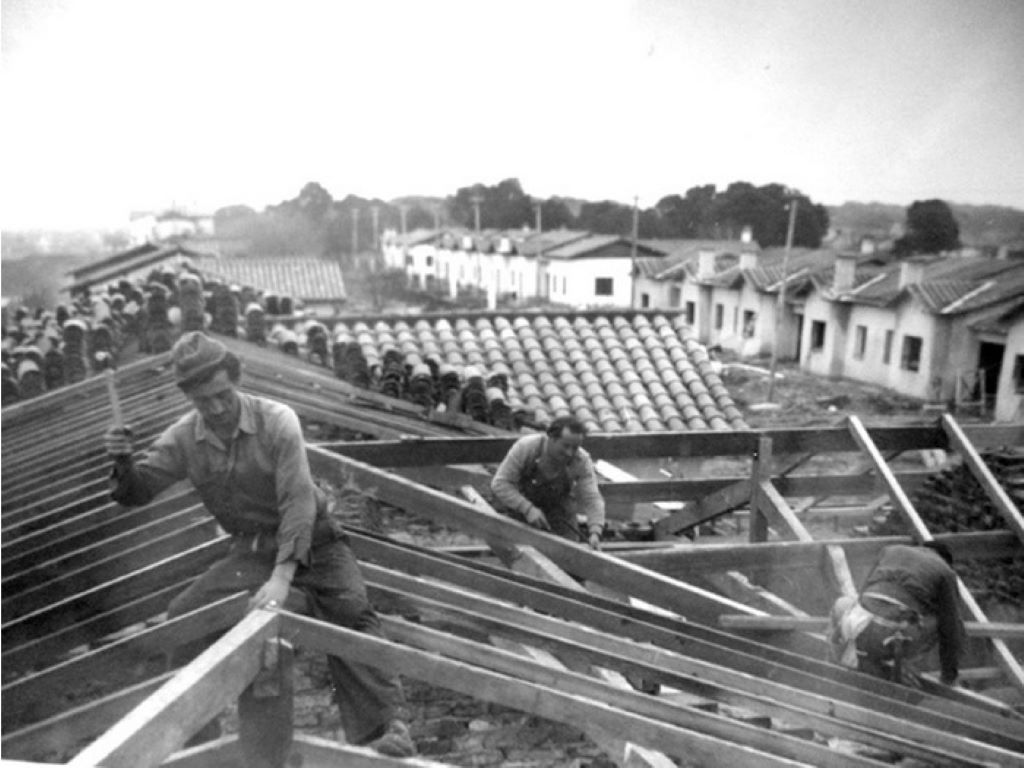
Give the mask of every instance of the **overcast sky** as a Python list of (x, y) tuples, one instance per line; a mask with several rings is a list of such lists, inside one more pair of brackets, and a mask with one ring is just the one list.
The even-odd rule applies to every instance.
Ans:
[(337, 200), (346, 196), (450, 195), (460, 186), (518, 176), (527, 193), (654, 204), (660, 197), (706, 183), (784, 183), (825, 204), (873, 200), (906, 205), (920, 198), (1024, 208), (1024, 3), (1019, 0), (538, 0), (308, 2), (243, 0), (2, 0), (3, 100), (0, 227), (124, 225), (130, 211), (185, 205), (209, 212), (229, 204), (267, 205), (295, 197), (305, 182), (320, 181)]

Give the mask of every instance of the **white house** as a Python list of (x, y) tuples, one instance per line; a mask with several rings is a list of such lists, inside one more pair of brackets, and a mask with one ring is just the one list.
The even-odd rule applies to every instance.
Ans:
[[(548, 300), (581, 308), (603, 306), (632, 307), (635, 301), (633, 246), (628, 239), (614, 235), (591, 235), (548, 250), (544, 255), (545, 275), (543, 290)], [(635, 248), (637, 257), (661, 256), (658, 251), (638, 243)]]

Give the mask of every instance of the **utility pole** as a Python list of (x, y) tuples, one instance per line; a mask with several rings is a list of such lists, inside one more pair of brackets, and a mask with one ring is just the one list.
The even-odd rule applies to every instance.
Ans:
[(782, 319), (785, 308), (785, 296), (788, 279), (788, 263), (794, 234), (798, 203), (798, 199), (792, 198), (789, 204), (789, 221), (783, 259), (783, 270), (782, 282), (779, 290), (775, 314), (774, 331), (769, 379), (769, 388), (767, 397), (768, 403), (773, 401), (778, 354), (781, 333)]
[(400, 219), (400, 227), (402, 235), (407, 235), (407, 220), (408, 206), (404, 204), (399, 205)]
[(631, 264), (630, 277), (631, 308), (636, 308), (637, 300), (636, 294), (637, 278), (637, 266), (636, 262), (637, 254), (638, 224), (638, 196), (634, 196), (632, 223), (632, 234), (630, 264)]
[(538, 235), (542, 230), (542, 201), (536, 198), (533, 202), (535, 213), (535, 228)]
[(474, 194), (471, 200), (474, 210), (474, 231), (479, 234), (481, 225), (480, 224), (480, 206), (483, 201), (483, 197), (479, 194)]
[(380, 209), (378, 205), (373, 205), (371, 208), (371, 212), (373, 224), (373, 247), (374, 251), (379, 250), (379, 217)]
[(358, 231), (359, 209), (355, 207), (351, 208), (352, 224), (352, 255), (354, 260), (358, 252)]

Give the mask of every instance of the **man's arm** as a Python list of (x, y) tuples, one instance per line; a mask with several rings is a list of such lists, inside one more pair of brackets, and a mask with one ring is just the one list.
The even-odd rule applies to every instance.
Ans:
[(508, 510), (519, 513), (530, 525), (549, 530), (548, 522), (542, 511), (532, 504), (519, 490), (518, 484), (527, 466), (535, 457), (529, 441), (520, 438), (510, 449), (499, 466), (491, 482), (491, 488), (496, 497)]
[(282, 411), (272, 426), (271, 443), (273, 447), (276, 499), (281, 518), (277, 533), (277, 564), (293, 560), (300, 564), (308, 563), (316, 514), (316, 493), (305, 450), (305, 445), (298, 418), (290, 408)]
[(173, 483), (186, 477), (187, 470), (182, 452), (176, 438), (176, 424), (158, 438), (138, 462), (132, 458), (132, 444), (130, 431), (121, 427), (110, 427), (104, 435), (104, 442), (108, 455), (114, 461), (109, 480), (111, 499), (125, 506), (139, 506), (147, 503)]

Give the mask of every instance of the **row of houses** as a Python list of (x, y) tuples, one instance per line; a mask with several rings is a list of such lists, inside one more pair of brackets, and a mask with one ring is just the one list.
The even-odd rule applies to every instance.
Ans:
[(803, 369), (825, 376), (849, 378), (887, 387), (901, 394), (928, 401), (974, 405), (1002, 421), (1024, 419), (1024, 260), (955, 254), (895, 260), (868, 247), (859, 250), (761, 248), (746, 233), (738, 240), (637, 240), (570, 230), (483, 232), (449, 229), (384, 234), (381, 253), (386, 266), (405, 270), (413, 286), (457, 294), (466, 289), (486, 290), (491, 303), (538, 301), (579, 308), (628, 307), (680, 311), (705, 345), (726, 348), (747, 359), (777, 353), (781, 359), (797, 360)]

